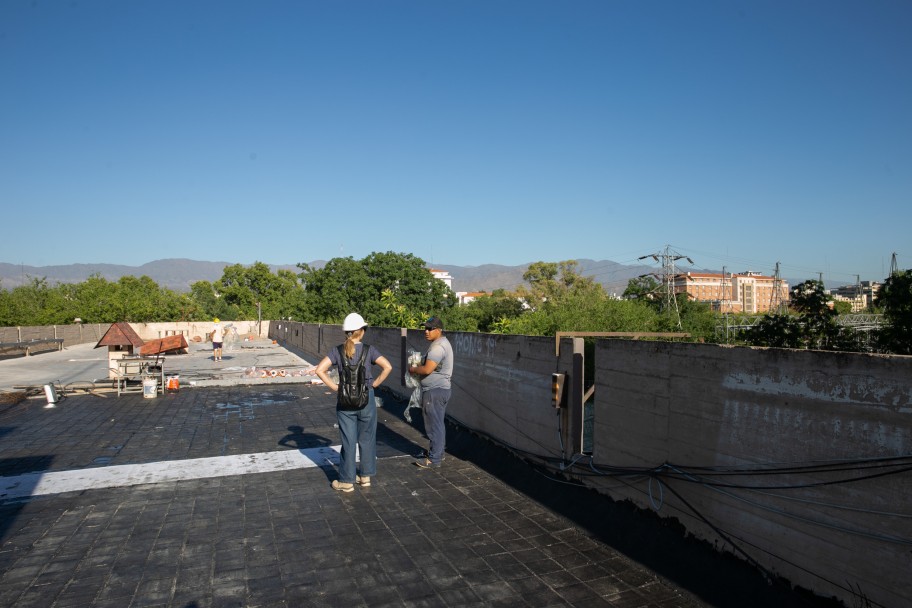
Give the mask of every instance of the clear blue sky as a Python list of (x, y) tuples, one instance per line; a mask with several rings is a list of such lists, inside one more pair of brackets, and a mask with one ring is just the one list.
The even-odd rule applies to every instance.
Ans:
[(517, 264), (585, 258), (631, 263), (668, 245), (703, 268), (771, 272), (778, 260), (784, 277), (846, 281), (883, 279), (895, 251), (901, 268), (912, 267), (912, 5), (908, 0), (836, 1), (448, 1), (5, 0), (0, 3), (0, 191), (3, 219), (0, 261), (36, 265), (103, 262), (136, 265), (170, 256), (239, 263), (289, 264), (385, 251), (412, 253), (433, 265)]

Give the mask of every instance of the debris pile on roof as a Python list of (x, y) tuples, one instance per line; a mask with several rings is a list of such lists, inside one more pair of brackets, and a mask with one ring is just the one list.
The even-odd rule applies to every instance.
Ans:
[(0, 405), (14, 405), (22, 401), (27, 397), (27, 393), (23, 391), (4, 391), (0, 393)]
[(251, 378), (265, 378), (288, 377), (298, 377), (315, 375), (315, 366), (307, 369), (288, 371), (284, 369), (262, 368), (258, 369), (257, 367), (244, 368), (244, 376)]

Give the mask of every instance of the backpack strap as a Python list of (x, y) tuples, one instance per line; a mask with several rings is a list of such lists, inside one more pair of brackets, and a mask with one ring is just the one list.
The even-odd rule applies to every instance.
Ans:
[[(353, 368), (344, 352), (343, 345), (336, 345), (340, 356), (340, 362), (352, 369), (358, 369), (366, 360), (370, 345), (362, 343), (362, 351), (356, 365)], [(351, 361), (354, 362), (353, 358)]]

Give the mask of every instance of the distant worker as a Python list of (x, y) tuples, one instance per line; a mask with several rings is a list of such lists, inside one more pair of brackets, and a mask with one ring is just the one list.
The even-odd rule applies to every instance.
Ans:
[(222, 352), (224, 336), (224, 330), (220, 322), (219, 318), (215, 317), (214, 320), (214, 327), (211, 333), (213, 346), (213, 360), (218, 361), (222, 361)]
[(443, 322), (437, 317), (432, 317), (423, 324), (426, 340), (431, 342), (420, 366), (410, 366), (407, 372), (421, 376), (421, 402), (426, 433), (429, 441), (429, 449), (414, 464), (421, 468), (438, 468), (443, 460), (446, 440), (445, 417), (447, 404), (451, 394), (451, 379), (454, 363), (453, 349), (447, 338), (443, 336)]

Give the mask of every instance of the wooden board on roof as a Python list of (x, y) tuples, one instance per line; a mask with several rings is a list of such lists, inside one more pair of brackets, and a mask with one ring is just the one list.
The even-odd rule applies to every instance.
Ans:
[(178, 352), (187, 352), (188, 346), (188, 342), (182, 334), (163, 337), (165, 338), (151, 340), (142, 345), (139, 351), (141, 355), (151, 355)]

